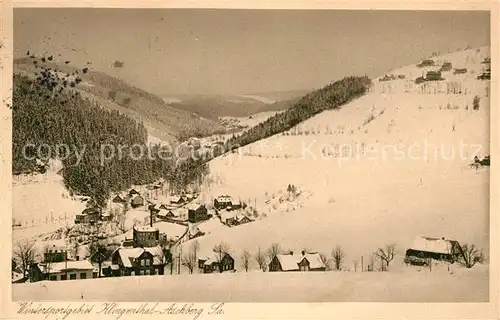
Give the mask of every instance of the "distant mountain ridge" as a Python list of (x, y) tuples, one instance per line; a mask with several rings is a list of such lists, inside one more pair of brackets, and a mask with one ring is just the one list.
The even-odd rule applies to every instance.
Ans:
[(205, 136), (224, 132), (224, 128), (216, 121), (205, 119), (187, 110), (178, 109), (168, 104), (161, 98), (144, 90), (134, 87), (119, 79), (98, 71), (89, 70), (85, 74), (81, 70), (68, 64), (46, 61), (42, 63), (35, 58), (26, 57), (14, 60), (14, 72), (33, 78), (39, 70), (32, 61), (38, 61), (38, 64), (64, 75), (71, 77), (78, 76), (82, 81), (78, 88), (83, 97), (93, 98), (101, 107), (111, 110), (115, 110), (127, 115), (144, 124), (150, 134), (164, 141), (173, 141), (184, 140), (190, 136)]
[(257, 113), (272, 111), (280, 111), (288, 109), (302, 97), (308, 93), (308, 90), (299, 91), (298, 89), (293, 91), (283, 91), (258, 94), (228, 95), (207, 94), (187, 95), (174, 95), (164, 98), (164, 101), (174, 108), (188, 111), (196, 114), (206, 119), (217, 120), (221, 117), (243, 117), (250, 116)]

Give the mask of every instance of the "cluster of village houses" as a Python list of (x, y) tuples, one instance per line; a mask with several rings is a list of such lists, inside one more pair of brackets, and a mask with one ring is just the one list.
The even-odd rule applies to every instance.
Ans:
[[(160, 244), (166, 235), (162, 235), (159, 229), (151, 226), (133, 227), (133, 237), (125, 241), (112, 253), (110, 261), (102, 263), (102, 276), (111, 277), (149, 275), (162, 275), (167, 274), (166, 269), (169, 262), (167, 258), (165, 248)], [(35, 264), (30, 273), (31, 282), (46, 280), (55, 281), (85, 279), (97, 278), (99, 269), (88, 260), (68, 259), (67, 249), (55, 247), (44, 254), (44, 262)], [(459, 260), (462, 253), (458, 241), (441, 238), (417, 237), (411, 247), (406, 251), (405, 263), (415, 265), (425, 265), (430, 259), (452, 263)], [(319, 253), (302, 251), (298, 252), (289, 251), (289, 252), (275, 255), (268, 265), (269, 272), (293, 272), (326, 271), (327, 268)], [(235, 272), (235, 257), (229, 252), (214, 252), (210, 255), (197, 257), (197, 266), (201, 273)]]
[[(136, 225), (126, 234), (121, 246), (112, 252), (110, 259), (102, 262), (100, 268), (90, 262), (92, 257), (81, 259), (77, 256), (69, 257), (67, 249), (63, 246), (54, 246), (45, 251), (42, 262), (34, 264), (30, 271), (30, 282), (48, 280), (52, 281), (88, 279), (104, 276), (109, 277), (143, 275), (160, 275), (167, 274), (166, 269), (168, 264), (172, 268), (166, 249), (170, 248), (185, 241), (204, 235), (198, 226), (207, 220), (218, 219), (227, 226), (235, 226), (253, 221), (241, 213), (242, 203), (227, 195), (216, 197), (211, 205), (215, 211), (215, 216), (208, 213), (207, 205), (194, 201), (197, 195), (187, 194), (171, 196), (168, 204), (155, 203), (148, 201), (136, 190), (132, 189), (125, 195), (118, 195), (111, 199), (113, 203), (123, 205), (127, 202), (133, 208), (143, 208), (149, 212), (149, 225)], [(425, 264), (428, 259), (441, 260), (451, 262), (458, 260), (461, 249), (457, 241), (439, 238), (418, 237), (411, 248), (406, 251), (405, 262), (412, 264)], [(267, 265), (269, 272), (284, 271), (325, 271), (327, 268), (319, 253), (302, 251), (290, 252), (278, 254)], [(229, 252), (215, 253), (209, 256), (198, 256), (197, 266), (202, 273), (225, 272), (235, 272), (235, 257)], [(112, 218), (97, 209), (86, 208), (74, 221), (79, 224), (91, 224)], [(162, 185), (158, 184), (148, 189), (154, 191), (160, 189)]]

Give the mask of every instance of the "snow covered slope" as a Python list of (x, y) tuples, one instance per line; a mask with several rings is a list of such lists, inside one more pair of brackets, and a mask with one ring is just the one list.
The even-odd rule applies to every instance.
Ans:
[[(229, 244), (238, 260), (244, 248), (253, 253), (260, 247), (266, 250), (274, 241), (284, 248), (304, 248), (329, 254), (336, 245), (341, 245), (346, 253), (346, 264), (350, 267), (352, 261), (368, 256), (380, 246), (395, 242), (400, 258), (416, 236), (421, 235), (452, 238), (464, 243), (474, 243), (487, 251), (489, 240), (488, 206), (489, 170), (481, 167), (477, 172), (469, 166), (476, 154), (480, 157), (489, 154), (489, 113), (488, 82), (475, 79), (483, 68), (481, 61), (490, 54), (488, 47), (449, 54), (434, 58), (437, 68), (446, 61), (452, 62), (454, 68), (468, 68), (467, 74), (456, 74), (451, 70), (442, 74), (445, 80), (416, 86), (413, 81), (429, 69), (421, 69), (414, 65), (391, 71), (390, 74), (404, 75), (404, 79), (380, 82), (376, 78), (370, 93), (338, 110), (323, 112), (287, 132), (249, 145), (239, 150), (239, 154), (226, 155), (211, 162), (210, 167), (215, 183), (205, 190), (206, 198), (228, 193), (257, 205), (257, 210), (265, 213), (272, 211), (266, 203), (271, 195), (293, 184), (312, 195), (297, 210), (269, 213), (267, 218), (209, 235), (199, 239), (202, 250), (208, 251), (217, 243), (223, 241)], [(474, 96), (479, 96), (479, 110), (473, 110)], [(461, 90), (450, 93), (452, 86)]]

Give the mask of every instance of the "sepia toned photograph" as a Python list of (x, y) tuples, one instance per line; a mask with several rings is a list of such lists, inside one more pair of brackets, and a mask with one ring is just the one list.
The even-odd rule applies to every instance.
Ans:
[[(179, 307), (188, 302), (486, 302), (490, 301), (490, 263), (495, 252), (490, 251), (490, 160), (491, 62), (490, 11), (172, 9), (164, 8), (15, 8), (13, 14), (12, 132), (12, 301), (56, 301), (177, 302)], [(27, 314), (37, 303), (22, 304)]]

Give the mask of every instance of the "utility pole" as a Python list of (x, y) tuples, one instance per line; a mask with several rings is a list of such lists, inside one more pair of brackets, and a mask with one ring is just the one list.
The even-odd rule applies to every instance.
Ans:
[(179, 250), (178, 265), (178, 273), (180, 276), (181, 263), (182, 247), (183, 246), (179, 245)]

